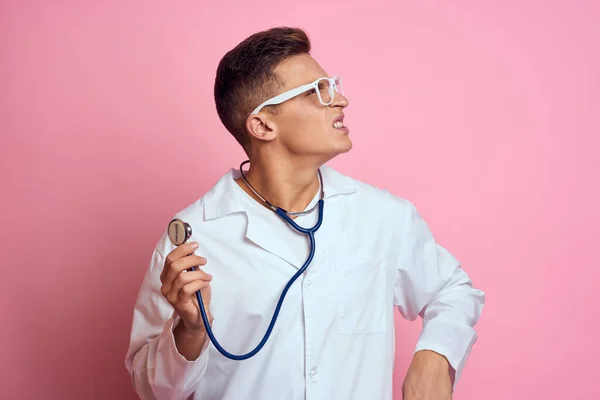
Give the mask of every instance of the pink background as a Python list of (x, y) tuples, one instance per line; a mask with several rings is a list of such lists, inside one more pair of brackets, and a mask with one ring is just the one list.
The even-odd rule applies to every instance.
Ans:
[[(202, 195), (230, 167), (239, 165), (244, 155), (217, 119), (212, 96), (213, 77), (220, 57), (248, 34), (280, 24), (306, 27), (313, 41), (314, 55), (330, 73), (342, 75), (350, 102), (346, 119), (355, 145), (352, 152), (335, 160), (332, 165), (347, 174), (388, 189), (415, 202), (440, 241), (461, 259), (476, 284), (487, 292), (487, 304), (478, 329), (480, 336), (455, 395), (460, 400), (599, 399), (600, 318), (598, 308), (600, 216), (600, 73), (600, 5), (593, 1), (361, 1), (238, 1), (198, 2), (186, 1), (4, 1), (0, 7), (1, 261), (0, 399), (135, 399), (124, 364), (133, 304), (153, 247), (172, 214)], [(398, 319), (396, 384), (399, 388), (421, 325)]]

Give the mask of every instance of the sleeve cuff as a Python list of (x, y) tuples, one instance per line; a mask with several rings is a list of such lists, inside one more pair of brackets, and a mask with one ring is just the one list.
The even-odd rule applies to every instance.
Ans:
[(177, 349), (173, 331), (181, 319), (174, 313), (172, 317), (166, 322), (160, 337), (157, 351), (160, 356), (161, 371), (164, 371), (160, 382), (155, 382), (154, 391), (161, 394), (164, 389), (165, 398), (171, 397), (177, 394), (177, 398), (186, 398), (198, 388), (208, 366), (209, 354), (208, 348), (210, 341), (206, 340), (198, 358), (191, 361), (182, 356)]
[(415, 353), (422, 350), (430, 350), (442, 355), (447, 359), (450, 365), (455, 371), (454, 385), (453, 389), (455, 389), (467, 359), (473, 346), (477, 340), (477, 335), (474, 329), (469, 326), (460, 326), (450, 321), (446, 321), (435, 319), (431, 319), (423, 328), (415, 349)]

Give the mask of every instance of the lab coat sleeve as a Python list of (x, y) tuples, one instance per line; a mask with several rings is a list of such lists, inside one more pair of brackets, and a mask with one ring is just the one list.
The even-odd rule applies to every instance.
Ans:
[(396, 305), (405, 319), (414, 320), (420, 315), (424, 321), (415, 351), (431, 350), (445, 356), (455, 371), (454, 388), (458, 382), (463, 368), (477, 337), (474, 327), (479, 319), (484, 303), (484, 293), (474, 287), (470, 278), (450, 252), (436, 242), (429, 228), (414, 206), (409, 202), (402, 200), (404, 211), (396, 214), (402, 216), (399, 258), (397, 270), (394, 296)]
[(206, 370), (208, 361), (208, 339), (197, 360), (187, 361), (178, 351), (176, 347), (173, 332), (179, 321), (179, 317), (172, 307), (162, 295), (160, 291), (161, 284), (160, 277), (164, 263), (164, 256), (155, 248), (150, 265), (145, 275), (134, 309), (129, 348), (127, 352), (125, 363), (131, 377), (133, 386), (139, 397), (143, 400), (158, 400), (167, 399), (171, 400), (186, 399), (196, 390)]

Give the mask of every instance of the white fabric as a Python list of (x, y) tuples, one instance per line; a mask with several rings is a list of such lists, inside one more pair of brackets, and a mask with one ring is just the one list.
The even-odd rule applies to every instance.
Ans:
[[(130, 345), (126, 357), (126, 366), (132, 376), (133, 386), (142, 399), (254, 400), (335, 400), (392, 399), (392, 379), (395, 343), (394, 326), (394, 305), (410, 321), (423, 316), (423, 328), (415, 350), (429, 349), (444, 355), (456, 371), (456, 382), (477, 336), (474, 330), (484, 304), (484, 293), (474, 287), (457, 260), (435, 241), (425, 222), (411, 203), (386, 191), (355, 180), (324, 165), (323, 170), (325, 196), (324, 221), (316, 236), (316, 254), (306, 273), (295, 282), (288, 293), (269, 341), (257, 355), (243, 362), (224, 358), (209, 341), (197, 360), (187, 361), (177, 352), (172, 331), (180, 319), (160, 293), (160, 276), (165, 257), (173, 248), (165, 232), (155, 249), (135, 306)], [(196, 254), (207, 257), (208, 263), (203, 269), (213, 276), (211, 309), (214, 316), (213, 330), (219, 343), (232, 354), (244, 354), (253, 349), (264, 335), (283, 287), (304, 262), (309, 252), (308, 240), (246, 194), (234, 180), (240, 173), (233, 168), (201, 199), (175, 215), (193, 226), (192, 240), (200, 243)], [(302, 226), (312, 226), (316, 220), (316, 211), (295, 220)]]

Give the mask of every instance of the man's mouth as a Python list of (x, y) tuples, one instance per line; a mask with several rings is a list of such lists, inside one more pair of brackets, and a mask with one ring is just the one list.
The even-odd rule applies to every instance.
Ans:
[(334, 119), (333, 123), (333, 127), (337, 129), (341, 129), (344, 128), (344, 121), (343, 123), (344, 118), (344, 114), (340, 114)]

